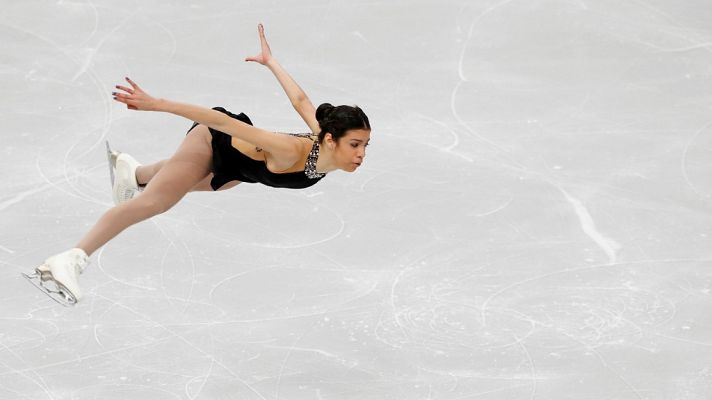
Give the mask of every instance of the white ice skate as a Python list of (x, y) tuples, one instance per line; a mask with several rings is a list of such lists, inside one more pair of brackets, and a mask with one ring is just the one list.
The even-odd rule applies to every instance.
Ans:
[(78, 277), (86, 267), (89, 261), (87, 254), (81, 249), (75, 248), (49, 258), (42, 264), (36, 268), (34, 272), (30, 274), (21, 274), (26, 278), (36, 287), (58, 303), (67, 306), (71, 306), (77, 303), (82, 297), (78, 282)]
[(127, 154), (111, 150), (108, 141), (106, 141), (107, 158), (109, 165), (109, 169), (112, 187), (113, 202), (117, 205), (129, 200), (132, 198), (141, 190), (136, 179), (136, 170), (141, 164), (137, 162), (134, 158)]

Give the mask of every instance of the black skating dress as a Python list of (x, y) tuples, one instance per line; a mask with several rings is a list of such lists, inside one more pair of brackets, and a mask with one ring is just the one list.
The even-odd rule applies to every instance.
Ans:
[[(319, 144), (317, 140), (313, 140), (313, 144), (305, 165), (305, 170), (301, 171), (281, 173), (275, 173), (268, 170), (266, 164), (263, 160), (255, 160), (242, 153), (232, 145), (232, 137), (223, 132), (209, 128), (212, 138), (213, 160), (213, 177), (210, 184), (214, 191), (227, 183), (235, 180), (248, 183), (260, 183), (271, 187), (297, 189), (307, 188), (315, 184), (323, 178), (326, 174), (316, 172), (316, 163), (319, 153)], [(243, 113), (235, 114), (221, 107), (214, 107), (213, 109), (252, 126), (251, 120)], [(310, 134), (289, 134), (300, 137), (310, 137)], [(188, 132), (199, 124), (194, 123)]]

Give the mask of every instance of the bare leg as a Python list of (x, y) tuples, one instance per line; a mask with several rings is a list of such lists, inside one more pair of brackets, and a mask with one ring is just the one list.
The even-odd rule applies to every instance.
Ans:
[[(212, 179), (213, 175), (211, 172), (210, 174), (192, 188), (191, 187), (191, 192), (196, 191), (214, 191), (210, 183)], [(239, 184), (239, 181), (230, 181), (216, 190), (219, 191), (223, 191), (231, 188)]]
[(146, 185), (158, 172), (169, 160), (162, 160), (153, 164), (143, 165), (137, 168), (136, 173), (136, 178), (139, 185)]
[(81, 240), (76, 247), (81, 248), (89, 255), (130, 226), (166, 211), (174, 205), (197, 184), (204, 180), (210, 174), (212, 158), (211, 136), (207, 128), (201, 125), (195, 128), (187, 135), (174, 155), (162, 165), (147, 185), (142, 194), (107, 211)]
[[(161, 169), (169, 160), (162, 160), (155, 163), (138, 167), (136, 171), (136, 177), (139, 185), (146, 185)], [(210, 173), (193, 187), (190, 191), (214, 191), (210, 184), (213, 174)], [(221, 191), (229, 189), (240, 183), (239, 181), (232, 181), (225, 184), (216, 191)]]

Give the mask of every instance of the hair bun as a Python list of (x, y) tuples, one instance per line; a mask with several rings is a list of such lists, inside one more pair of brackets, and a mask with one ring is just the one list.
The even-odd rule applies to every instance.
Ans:
[(363, 111), (358, 106), (340, 105), (336, 107), (329, 103), (321, 103), (315, 112), (315, 115), (318, 122), (320, 131), (318, 135), (319, 144), (323, 142), (328, 133), (332, 138), (338, 142), (349, 130), (358, 129), (364, 129), (370, 131), (371, 127), (368, 118)]
[(334, 110), (335, 108), (332, 104), (328, 103), (321, 103), (323, 104), (319, 105), (316, 111), (316, 118), (318, 122), (324, 121)]

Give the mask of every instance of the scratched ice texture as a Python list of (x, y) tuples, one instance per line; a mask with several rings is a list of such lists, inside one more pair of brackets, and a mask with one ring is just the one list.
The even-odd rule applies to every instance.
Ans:
[[(407, 399), (576, 399), (712, 399), (712, 3), (703, 0), (359, 1), (3, 1), (0, 13), (0, 179), (0, 399), (263, 399)], [(263, 21), (275, 56), (305, 89), (314, 103), (360, 104), (374, 127), (366, 164), (355, 174), (336, 172), (308, 190), (290, 191), (245, 184), (220, 193), (191, 193), (175, 209), (129, 229), (93, 255), (81, 281), (86, 297), (76, 308), (61, 308), (20, 278), (49, 256), (71, 247), (112, 204), (103, 141), (147, 164), (171, 156), (191, 122), (168, 114), (129, 111), (109, 99), (113, 86), (129, 75), (156, 96), (248, 113), (258, 127), (291, 132), (307, 130), (267, 68), (243, 60), (259, 51), (255, 25)]]

